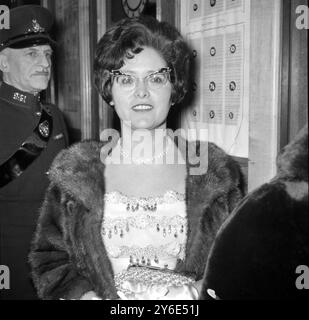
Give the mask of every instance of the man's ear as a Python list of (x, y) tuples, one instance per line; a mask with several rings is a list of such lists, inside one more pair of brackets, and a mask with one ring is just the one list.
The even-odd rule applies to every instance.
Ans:
[(9, 67), (7, 54), (5, 50), (4, 48), (4, 50), (0, 52), (0, 69), (3, 73), (8, 72), (8, 69)]

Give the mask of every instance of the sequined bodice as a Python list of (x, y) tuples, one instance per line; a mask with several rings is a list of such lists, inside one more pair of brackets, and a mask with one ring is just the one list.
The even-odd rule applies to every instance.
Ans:
[(105, 194), (105, 203), (104, 218), (101, 229), (101, 234), (115, 274), (121, 272), (127, 268), (129, 264), (136, 264), (149, 265), (174, 269), (178, 259), (184, 259), (185, 255), (185, 247), (187, 231), (186, 211), (184, 195), (173, 191), (168, 191), (161, 197), (138, 198), (128, 197), (118, 192), (113, 192)]

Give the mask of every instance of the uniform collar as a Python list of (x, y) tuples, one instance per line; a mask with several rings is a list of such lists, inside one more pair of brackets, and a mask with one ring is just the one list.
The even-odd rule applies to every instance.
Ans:
[(35, 95), (20, 90), (3, 82), (1, 83), (0, 84), (0, 98), (1, 98), (15, 105), (17, 105), (30, 110), (33, 112), (37, 112), (41, 110), (40, 98), (39, 94)]

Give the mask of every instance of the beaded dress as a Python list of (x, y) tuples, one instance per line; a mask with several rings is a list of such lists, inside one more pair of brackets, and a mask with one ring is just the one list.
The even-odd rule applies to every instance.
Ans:
[[(104, 211), (104, 216), (101, 227), (101, 236), (114, 272), (115, 285), (119, 292), (128, 291), (135, 292), (127, 282), (138, 283), (140, 291), (155, 292), (146, 298), (156, 299), (160, 288), (166, 293), (169, 286), (180, 286), (194, 282), (193, 279), (179, 274), (174, 271), (179, 260), (184, 260), (187, 237), (187, 220), (185, 194), (168, 189), (163, 195), (155, 197), (138, 197), (128, 196), (116, 191), (106, 193), (104, 197), (105, 206)], [(185, 164), (181, 153), (170, 138), (168, 138), (165, 152), (161, 152), (157, 157), (163, 157), (168, 150)], [(113, 152), (120, 154), (125, 158), (129, 158), (120, 147), (119, 140)], [(142, 164), (146, 160), (132, 157), (133, 163)]]
[(123, 271), (127, 269), (129, 265), (136, 264), (159, 267), (163, 268), (174, 269), (178, 259), (184, 260), (187, 224), (184, 195), (173, 191), (167, 191), (163, 196), (154, 198), (140, 198), (128, 197), (118, 192), (110, 192), (105, 195), (105, 215), (102, 225), (101, 234), (115, 274)]

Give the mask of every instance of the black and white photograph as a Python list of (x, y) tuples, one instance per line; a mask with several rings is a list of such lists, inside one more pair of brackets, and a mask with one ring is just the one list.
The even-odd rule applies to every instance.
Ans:
[[(112, 316), (131, 315), (140, 318), (153, 314), (201, 316), (201, 306), (232, 300), (308, 301), (309, 295), (308, 134), (308, 0), (1, 0), (0, 7), (0, 300), (81, 300), (110, 301), (106, 312)], [(159, 301), (150, 309), (136, 300)]]

